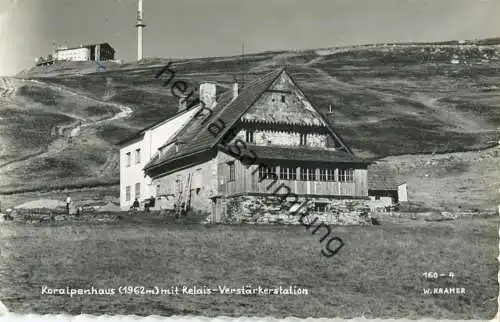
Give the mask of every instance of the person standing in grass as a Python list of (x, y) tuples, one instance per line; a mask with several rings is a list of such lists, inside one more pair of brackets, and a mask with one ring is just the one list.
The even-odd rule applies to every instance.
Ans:
[(66, 212), (68, 216), (70, 213), (70, 207), (71, 201), (71, 197), (68, 195), (66, 199)]
[(131, 209), (136, 210), (138, 210), (140, 206), (138, 199), (137, 197), (134, 201), (132, 206)]

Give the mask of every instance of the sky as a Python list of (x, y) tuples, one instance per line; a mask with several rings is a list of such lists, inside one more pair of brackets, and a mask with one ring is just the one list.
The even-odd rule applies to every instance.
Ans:
[[(308, 49), (371, 43), (392, 42), (455, 40), (494, 37), (500, 36), (500, 0), (144, 0), (144, 57), (182, 58), (231, 55), (240, 54), (243, 42), (246, 54), (270, 50)], [(46, 56), (62, 45), (71, 47), (89, 43), (108, 42), (117, 50), (116, 57), (125, 61), (135, 60), (137, 56), (137, 32), (135, 26), (137, 0), (0, 0), (0, 75), (11, 75), (34, 65), (35, 57)]]

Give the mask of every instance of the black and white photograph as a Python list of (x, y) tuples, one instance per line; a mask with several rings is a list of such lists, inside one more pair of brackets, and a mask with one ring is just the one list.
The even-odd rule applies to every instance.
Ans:
[(373, 319), (498, 321), (499, 315), (500, 133), (500, 0), (0, 0), (0, 320), (60, 321), (152, 318), (159, 321), (279, 321)]

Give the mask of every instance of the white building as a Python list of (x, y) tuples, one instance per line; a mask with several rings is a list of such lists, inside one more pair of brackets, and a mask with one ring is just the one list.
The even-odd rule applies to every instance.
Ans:
[(54, 59), (58, 60), (62, 60), (81, 61), (85, 61), (90, 60), (91, 53), (89, 48), (83, 47), (79, 47), (81, 48), (77, 48), (63, 49), (63, 48), (56, 50)]
[(120, 206), (122, 210), (128, 210), (136, 198), (141, 202), (145, 199), (157, 196), (156, 187), (152, 187), (152, 180), (144, 174), (143, 168), (151, 159), (158, 155), (158, 150), (162, 145), (176, 134), (197, 112), (200, 108), (199, 105), (187, 110), (181, 111), (172, 117), (168, 119), (152, 125), (120, 143)]
[(80, 45), (79, 47), (75, 47), (71, 48), (63, 47), (57, 49), (54, 54), (54, 59), (57, 60), (84, 61), (96, 61), (115, 60), (115, 50), (107, 43), (100, 43), (98, 44)]

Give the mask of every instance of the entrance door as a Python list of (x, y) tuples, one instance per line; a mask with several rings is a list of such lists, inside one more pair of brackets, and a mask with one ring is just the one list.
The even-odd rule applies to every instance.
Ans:
[(222, 223), (224, 218), (225, 218), (226, 212), (226, 198), (224, 197), (217, 197), (215, 201), (215, 205), (213, 205), (214, 213), (213, 211), (212, 222), (215, 223)]
[(215, 221), (217, 210), (217, 202), (218, 198), (214, 198), (216, 199), (212, 199), (212, 205), (211, 218), (211, 222), (214, 223), (215, 223)]

